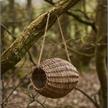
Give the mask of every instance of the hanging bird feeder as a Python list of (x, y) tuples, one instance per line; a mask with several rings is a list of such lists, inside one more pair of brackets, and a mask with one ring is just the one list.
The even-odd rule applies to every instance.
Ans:
[(31, 79), (34, 87), (36, 91), (40, 93), (41, 95), (51, 98), (58, 98), (62, 97), (66, 95), (77, 85), (79, 76), (78, 72), (74, 66), (72, 64), (65, 60), (58, 58), (51, 58), (46, 60), (41, 63), (40, 62), (40, 66), (35, 68), (32, 74), (32, 75)]
[(48, 59), (42, 62), (40, 62), (42, 57), (43, 50), (46, 36), (46, 32), (48, 27), (48, 23), (50, 18), (50, 13), (49, 11), (46, 24), (45, 31), (43, 38), (42, 45), (40, 53), (39, 58), (37, 65), (33, 71), (32, 75), (31, 80), (36, 91), (40, 93), (41, 95), (51, 98), (60, 98), (66, 95), (74, 88), (75, 88), (78, 82), (79, 75), (76, 69), (70, 62), (71, 62), (69, 56), (66, 43), (64, 38), (60, 23), (59, 19), (58, 18), (57, 16), (58, 23), (60, 30), (63, 42), (63, 43), (65, 47), (66, 54), (69, 61), (69, 62), (65, 60), (58, 58), (54, 58)]

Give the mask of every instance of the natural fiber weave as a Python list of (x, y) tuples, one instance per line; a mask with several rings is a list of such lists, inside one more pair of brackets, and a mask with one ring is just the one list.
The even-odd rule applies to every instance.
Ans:
[(76, 69), (72, 64), (65, 60), (58, 58), (50, 58), (52, 59), (48, 59), (42, 62), (38, 68), (36, 67), (33, 72), (32, 75), (32, 79), (31, 79), (36, 90), (38, 92), (42, 95), (47, 97), (54, 98), (59, 98), (64, 96), (68, 94), (76, 85), (78, 81), (79, 75)]

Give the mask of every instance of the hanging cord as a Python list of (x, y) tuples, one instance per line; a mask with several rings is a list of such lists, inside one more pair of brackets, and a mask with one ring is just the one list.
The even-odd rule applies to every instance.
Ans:
[(46, 23), (45, 30), (43, 37), (42, 44), (40, 52), (38, 61), (37, 66), (39, 67), (41, 60), (43, 52), (45, 42), (46, 34), (48, 26), (48, 24), (50, 16), (50, 11), (48, 14)]
[(58, 17), (57, 15), (57, 18), (58, 24), (62, 38), (63, 43), (65, 48), (66, 55), (69, 62), (71, 63), (70, 57), (69, 54), (66, 43), (63, 33), (61, 26), (60, 21)]

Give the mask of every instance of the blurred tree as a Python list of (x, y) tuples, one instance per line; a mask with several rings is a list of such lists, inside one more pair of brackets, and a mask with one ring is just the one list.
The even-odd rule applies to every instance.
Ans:
[(27, 6), (26, 4), (27, 13), (27, 17), (30, 23), (32, 21), (33, 17), (33, 11), (32, 4), (32, 0), (27, 0)]
[[(15, 11), (16, 13), (15, 6), (15, 0), (8, 0), (9, 4), (9, 12), (10, 12), (9, 16), (12, 21), (15, 21), (16, 19), (16, 15)], [(13, 33), (12, 37), (13, 36), (15, 35), (15, 31), (16, 25), (15, 27), (15, 23), (16, 22), (12, 23), (11, 28), (12, 26), (12, 35)], [(14, 38), (15, 37), (13, 37), (13, 38)]]
[(96, 56), (95, 54), (96, 58), (96, 68), (97, 72), (101, 87), (100, 90), (99, 94), (100, 100), (100, 108), (107, 108), (107, 86), (108, 74), (106, 68), (106, 61), (107, 45), (107, 21), (106, 23), (107, 19), (107, 0), (98, 0), (97, 16), (97, 22), (98, 32), (96, 36)]

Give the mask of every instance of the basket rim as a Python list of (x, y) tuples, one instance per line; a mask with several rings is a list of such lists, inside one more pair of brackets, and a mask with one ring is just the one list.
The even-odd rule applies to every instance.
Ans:
[(45, 89), (47, 85), (48, 81), (48, 78), (46, 74), (44, 69), (40, 66), (38, 68), (37, 66), (33, 69), (36, 70), (34, 69), (39, 69), (39, 68), (43, 70), (45, 74), (46, 80), (46, 82), (44, 86), (40, 88), (37, 88), (35, 84), (33, 83), (32, 76), (35, 71), (33, 71), (30, 79), (33, 86), (36, 90), (37, 91), (43, 91), (43, 89)]

